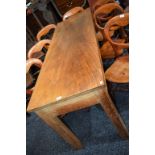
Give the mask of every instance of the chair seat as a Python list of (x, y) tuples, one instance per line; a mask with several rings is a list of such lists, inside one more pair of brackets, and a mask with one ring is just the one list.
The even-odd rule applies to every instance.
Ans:
[(129, 81), (129, 56), (127, 55), (123, 56), (122, 56), (116, 59), (113, 64), (109, 67), (105, 73), (106, 80), (117, 83), (128, 83)]

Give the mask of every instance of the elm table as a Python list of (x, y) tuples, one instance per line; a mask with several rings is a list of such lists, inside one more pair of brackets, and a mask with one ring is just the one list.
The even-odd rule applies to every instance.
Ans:
[(75, 148), (78, 149), (82, 148), (82, 145), (80, 141), (72, 131), (60, 120), (58, 116), (84, 108), (92, 106), (96, 104), (101, 104), (101, 105), (114, 125), (117, 129), (120, 136), (124, 138), (128, 138), (128, 131), (122, 119), (116, 109), (108, 93), (103, 69), (99, 49), (96, 38), (94, 26), (90, 9), (89, 8), (84, 11), (76, 15), (69, 19), (58, 24), (53, 37), (43, 64), (40, 74), (38, 78), (35, 86), (34, 91), (30, 100), (27, 111), (33, 111), (61, 136), (61, 137)]

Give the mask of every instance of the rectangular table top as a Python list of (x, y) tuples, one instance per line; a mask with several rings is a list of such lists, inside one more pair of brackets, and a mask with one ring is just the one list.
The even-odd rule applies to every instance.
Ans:
[(90, 91), (100, 86), (105, 85), (104, 76), (99, 50), (97, 42), (96, 35), (92, 19), (92, 16), (89, 8), (84, 11), (78, 14), (73, 16), (65, 21), (58, 23), (57, 27), (55, 31), (44, 62), (40, 73), (36, 83), (35, 88), (32, 95), (28, 106), (27, 111), (34, 111), (49, 104), (53, 104), (63, 100), (69, 99), (80, 94), (85, 92)]

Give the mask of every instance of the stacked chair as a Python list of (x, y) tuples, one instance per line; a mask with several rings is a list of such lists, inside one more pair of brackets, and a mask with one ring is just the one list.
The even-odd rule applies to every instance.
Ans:
[(35, 83), (39, 74), (41, 67), (45, 58), (46, 53), (50, 44), (53, 33), (56, 28), (56, 25), (52, 24), (50, 24), (46, 26), (39, 31), (36, 36), (37, 43), (31, 47), (27, 54), (26, 69), (26, 99), (27, 103), (28, 103), (33, 92), (34, 86), (35, 88)]
[(45, 57), (45, 56), (48, 49), (49, 45), (51, 41), (52, 35), (55, 29), (56, 29), (56, 25), (52, 24), (50, 24), (48, 25), (43, 28), (37, 33), (36, 38), (38, 42), (33, 46), (32, 47), (28, 52), (28, 59), (33, 58), (37, 58), (42, 60), (43, 62)]
[[(122, 29), (122, 27), (124, 27), (128, 25), (129, 23), (129, 14), (127, 13), (123, 13), (125, 14), (118, 15), (109, 20), (106, 24), (104, 30), (105, 35), (108, 41), (109, 41), (113, 48), (115, 52), (115, 56), (116, 58), (113, 64), (107, 70), (105, 73), (106, 79), (109, 81), (117, 83), (125, 83), (129, 82), (129, 55), (128, 53), (124, 55), (123, 56), (122, 49), (127, 49), (129, 48), (128, 37), (124, 29)], [(118, 26), (118, 30), (121, 26), (121, 32), (122, 30), (121, 38), (122, 36), (125, 40), (125, 42), (123, 43), (119, 43), (112, 39), (110, 35), (110, 28), (114, 26)]]
[[(114, 0), (97, 0), (94, 5), (93, 5), (91, 9), (92, 11), (93, 14), (95, 10), (99, 7), (105, 4), (112, 3), (116, 1)], [(101, 32), (99, 30), (98, 32), (98, 27), (97, 29), (98, 33), (97, 31), (97, 37), (98, 41), (103, 41), (103, 36)], [(102, 17), (98, 16), (96, 17), (99, 19)]]
[(39, 41), (33, 46), (31, 48), (28, 52), (28, 56), (27, 54), (28, 59), (34, 58), (41, 59), (43, 62), (45, 57), (45, 56), (48, 49), (48, 47), (50, 44), (51, 40), (47, 39), (43, 39), (45, 40), (41, 40)]
[[(118, 4), (116, 2), (112, 3), (104, 4), (97, 8), (94, 12), (94, 21), (96, 26), (99, 31), (103, 36), (103, 41), (104, 43), (100, 50), (101, 50), (101, 54), (103, 59), (109, 58), (113, 58), (115, 57), (115, 53), (111, 45), (107, 40), (104, 33), (104, 29), (106, 22), (110, 20), (110, 19), (119, 14), (124, 13), (124, 11), (122, 7)], [(114, 28), (110, 30), (110, 35), (113, 36), (114, 34), (115, 27), (112, 27)], [(122, 42), (125, 40), (121, 39), (117, 39), (117, 42)]]
[[(100, 37), (97, 37), (98, 41), (101, 41), (101, 37), (102, 38), (102, 45), (100, 48), (101, 55), (104, 60), (109, 59), (113, 60), (113, 63), (109, 66), (105, 72), (106, 81), (107, 80), (111, 91), (111, 83), (122, 84), (128, 84), (129, 82), (129, 50), (128, 52), (129, 46), (129, 34), (128, 30), (129, 26), (129, 7), (128, 7), (124, 10), (119, 4), (114, 1), (110, 0), (97, 0), (92, 9), (94, 21), (97, 30), (100, 35)], [(129, 89), (124, 89), (127, 90)]]

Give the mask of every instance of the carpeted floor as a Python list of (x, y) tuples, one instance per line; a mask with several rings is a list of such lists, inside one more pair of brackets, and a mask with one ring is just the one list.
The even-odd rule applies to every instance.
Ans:
[[(27, 116), (26, 126), (27, 130), (27, 139), (26, 141), (27, 155), (129, 155), (129, 146), (128, 140), (124, 140), (118, 136), (117, 132), (115, 128), (100, 106), (101, 105), (96, 105), (96, 106), (67, 114), (63, 119), (63, 120), (76, 134), (84, 145), (84, 148), (80, 150), (75, 150), (61, 138), (50, 128), (37, 116), (33, 113), (30, 114), (30, 116)], [(129, 117), (129, 98), (128, 91), (116, 91), (113, 96), (115, 104), (122, 117), (125, 122), (126, 126), (129, 127), (128, 123)]]

